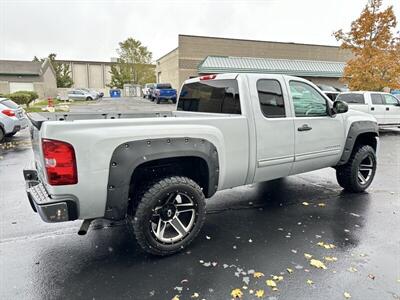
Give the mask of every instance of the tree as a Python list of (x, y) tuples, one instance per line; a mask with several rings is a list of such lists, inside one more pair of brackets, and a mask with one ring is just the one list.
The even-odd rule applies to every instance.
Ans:
[(344, 71), (343, 81), (348, 83), (350, 90), (367, 90), (380, 91), (386, 87), (393, 89), (400, 88), (400, 36), (399, 32), (395, 32), (397, 22), (392, 5), (383, 10), (382, 5), (382, 0), (370, 0), (361, 13), (360, 17), (351, 23), (350, 31), (346, 33), (341, 29), (334, 33), (335, 38), (342, 43), (340, 48), (352, 50), (354, 57), (348, 61)]
[(111, 87), (115, 87), (122, 88), (124, 84), (130, 83), (137, 84), (143, 84), (155, 81), (155, 76), (154, 67), (151, 63), (152, 59), (152, 53), (139, 41), (132, 38), (129, 38), (124, 41), (119, 43), (119, 47), (117, 50), (119, 57), (117, 63), (111, 67), (111, 81), (109, 85)]
[[(54, 53), (50, 53), (52, 54), (49, 54), (47, 58), (48, 58), (56, 74), (57, 87), (62, 88), (68, 88), (72, 87), (73, 83), (73, 81), (71, 77), (70, 65), (62, 63), (56, 62), (56, 54)], [(40, 59), (36, 56), (34, 56), (33, 61), (42, 62), (46, 61), (44, 57)]]

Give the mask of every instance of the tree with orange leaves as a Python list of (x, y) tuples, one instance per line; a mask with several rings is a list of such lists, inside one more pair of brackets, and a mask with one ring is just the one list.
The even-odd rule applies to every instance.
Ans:
[(370, 0), (363, 10), (359, 18), (352, 22), (350, 31), (345, 33), (342, 29), (334, 33), (335, 38), (342, 43), (340, 48), (350, 49), (355, 57), (348, 61), (344, 71), (343, 81), (346, 82), (351, 90), (363, 90), (380, 91), (386, 88), (396, 89), (400, 87), (400, 33), (395, 31), (397, 23), (395, 14), (391, 5), (383, 11), (382, 6), (382, 0)]

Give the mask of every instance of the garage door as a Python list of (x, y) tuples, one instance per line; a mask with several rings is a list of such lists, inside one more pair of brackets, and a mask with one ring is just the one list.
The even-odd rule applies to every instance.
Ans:
[(19, 91), (34, 91), (33, 83), (17, 82), (10, 82), (10, 93), (16, 92)]

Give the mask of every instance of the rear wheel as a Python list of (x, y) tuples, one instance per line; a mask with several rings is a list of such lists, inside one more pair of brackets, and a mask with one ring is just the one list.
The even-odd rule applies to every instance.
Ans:
[(87, 96), (86, 101), (92, 101), (94, 99), (90, 97), (88, 97)]
[(337, 167), (336, 171), (336, 175), (338, 183), (346, 190), (352, 192), (361, 192), (368, 188), (372, 182), (376, 172), (376, 157), (374, 149), (371, 146), (366, 145), (360, 146), (354, 150), (349, 160), (345, 165)]
[(137, 207), (134, 218), (130, 220), (137, 241), (143, 250), (151, 254), (163, 256), (173, 254), (185, 248), (198, 234), (205, 220), (205, 197), (200, 187), (192, 180), (186, 177), (172, 176), (158, 181), (145, 190), (139, 200), (140, 201)]

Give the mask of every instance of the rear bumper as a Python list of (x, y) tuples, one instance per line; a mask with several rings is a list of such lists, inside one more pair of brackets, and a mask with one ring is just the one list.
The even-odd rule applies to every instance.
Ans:
[(51, 223), (56, 222), (62, 222), (75, 220), (78, 218), (77, 199), (72, 195), (63, 195), (57, 196), (49, 195), (44, 186), (40, 181), (37, 175), (37, 170), (24, 170), (23, 172), (26, 183), (26, 190), (27, 196), (33, 211), (39, 214), (43, 221)]

